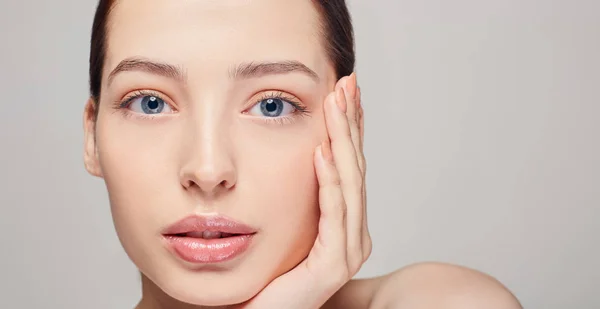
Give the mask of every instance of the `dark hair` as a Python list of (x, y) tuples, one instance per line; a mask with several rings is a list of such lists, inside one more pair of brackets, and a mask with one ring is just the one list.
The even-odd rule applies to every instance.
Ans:
[[(355, 61), (354, 38), (351, 18), (345, 0), (312, 0), (315, 4), (322, 18), (322, 25), (321, 30), (322, 42), (333, 65), (338, 79), (344, 76), (350, 75), (354, 71)], [(93, 100), (98, 104), (100, 97), (101, 90), (102, 72), (105, 60), (107, 45), (108, 21), (110, 12), (114, 7), (117, 0), (100, 0), (95, 14), (92, 31), (89, 67), (90, 94)]]

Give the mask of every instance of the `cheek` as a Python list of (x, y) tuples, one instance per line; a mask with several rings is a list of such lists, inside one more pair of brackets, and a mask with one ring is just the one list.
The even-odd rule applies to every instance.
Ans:
[[(304, 132), (291, 131), (286, 132), (282, 131), (277, 134), (262, 135), (265, 137), (248, 139), (254, 144), (239, 145), (244, 147), (244, 157), (239, 162), (238, 197), (251, 202), (252, 216), (255, 222), (259, 222), (264, 232), (267, 247), (261, 254), (263, 258), (271, 260), (279, 268), (273, 273), (278, 274), (288, 270), (306, 256), (313, 244), (317, 233), (319, 213), (318, 196), (318, 184), (314, 168), (314, 150), (321, 140), (318, 131)], [(238, 205), (247, 204), (241, 201)]]
[(271, 132), (260, 132), (267, 128), (253, 128), (253, 130), (245, 129), (244, 138), (236, 143), (238, 158), (238, 186), (253, 190), (243, 195), (259, 202), (259, 208), (269, 208), (261, 212), (265, 218), (283, 218), (296, 217), (296, 220), (314, 212), (317, 207), (317, 189), (318, 185), (314, 165), (314, 152), (321, 139), (320, 129), (313, 124), (309, 122), (302, 125), (278, 128), (268, 128)]
[(266, 148), (258, 149), (250, 156), (260, 158), (252, 161), (257, 162), (247, 167), (247, 173), (240, 173), (240, 186), (246, 186), (251, 187), (253, 191), (248, 196), (257, 201), (261, 201), (262, 207), (269, 207), (268, 212), (263, 212), (265, 218), (271, 217), (276, 218), (276, 214), (283, 213), (288, 215), (278, 217), (283, 218), (312, 211), (316, 206), (317, 181), (313, 161), (313, 147), (312, 143), (303, 144), (283, 146), (270, 150)]
[(178, 188), (179, 181), (174, 159), (173, 144), (177, 139), (156, 138), (152, 129), (143, 128), (133, 129), (131, 125), (126, 127), (115, 121), (108, 120), (104, 126), (99, 121), (97, 141), (100, 163), (109, 195), (113, 219), (119, 236), (125, 244), (138, 243), (134, 238), (144, 237), (144, 235), (154, 235), (157, 226), (165, 223), (160, 220), (164, 217), (165, 201), (169, 200), (173, 203), (179, 203), (177, 194), (173, 194), (173, 190)]

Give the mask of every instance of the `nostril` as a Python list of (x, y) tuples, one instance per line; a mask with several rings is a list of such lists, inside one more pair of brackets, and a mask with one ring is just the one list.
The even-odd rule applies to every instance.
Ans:
[(230, 182), (226, 180), (224, 180), (219, 184), (223, 187), (227, 189), (230, 189), (234, 187), (235, 185), (235, 183)]
[(236, 182), (236, 172), (232, 164), (222, 164), (221, 159), (217, 160), (204, 160), (204, 162), (190, 162), (187, 166), (183, 167), (180, 173), (180, 179), (182, 186), (186, 189), (191, 189), (195, 188), (205, 193), (211, 194), (226, 190), (233, 188)]
[(186, 189), (190, 189), (192, 187), (196, 185), (194, 181), (190, 179), (186, 179), (188, 180), (183, 181), (183, 183), (182, 183), (184, 188)]
[(208, 194), (215, 193), (219, 191), (230, 190), (235, 186), (235, 183), (227, 180), (223, 180), (219, 182), (215, 181), (206, 180), (200, 181), (193, 179), (187, 179), (182, 182), (183, 189), (188, 190), (196, 190), (201, 191)]

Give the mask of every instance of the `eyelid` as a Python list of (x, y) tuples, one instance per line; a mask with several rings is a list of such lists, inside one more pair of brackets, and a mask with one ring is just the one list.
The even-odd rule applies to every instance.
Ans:
[(262, 101), (267, 99), (274, 98), (279, 98), (284, 100), (292, 104), (296, 108), (302, 111), (305, 111), (309, 108), (304, 104), (301, 101), (298, 97), (287, 92), (279, 90), (267, 90), (259, 92), (251, 97), (248, 104), (243, 108), (244, 112), (251, 108)]
[(141, 89), (132, 91), (127, 94), (121, 99), (117, 101), (115, 107), (120, 108), (126, 108), (135, 100), (141, 97), (148, 96), (153, 96), (158, 98), (162, 100), (171, 107), (172, 111), (177, 111), (178, 109), (171, 99), (166, 95), (160, 92), (153, 90)]

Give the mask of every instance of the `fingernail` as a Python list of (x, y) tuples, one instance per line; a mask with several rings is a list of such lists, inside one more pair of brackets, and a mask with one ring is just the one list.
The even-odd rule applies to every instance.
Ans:
[(333, 162), (333, 156), (329, 140), (328, 140), (321, 142), (321, 151), (323, 158), (326, 162)]
[(355, 72), (353, 72), (349, 77), (347, 81), (345, 86), (345, 90), (350, 98), (356, 98), (357, 88), (356, 90), (357, 85), (357, 81)]
[(338, 88), (337, 90), (336, 88), (336, 102), (339, 109), (345, 114), (347, 110), (347, 104), (345, 98), (344, 91), (342, 88)]

